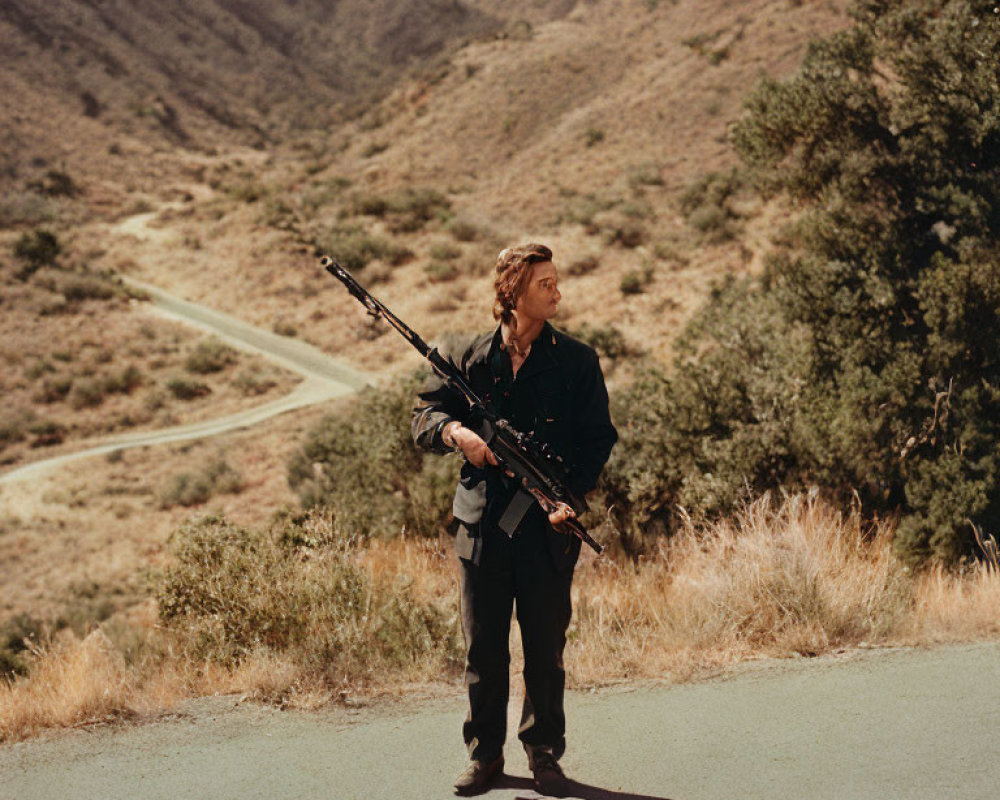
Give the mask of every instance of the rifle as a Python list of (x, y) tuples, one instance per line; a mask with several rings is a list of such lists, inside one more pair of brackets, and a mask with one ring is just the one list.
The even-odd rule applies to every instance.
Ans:
[[(546, 443), (539, 442), (529, 433), (518, 431), (506, 420), (495, 414), (477, 395), (457, 368), (434, 348), (429, 347), (420, 337), (381, 302), (370, 294), (348, 271), (328, 256), (322, 256), (319, 263), (332, 275), (344, 284), (351, 295), (364, 305), (370, 316), (383, 319), (414, 347), (448, 386), (462, 395), (469, 404), (474, 417), (480, 421), (477, 432), (497, 458), (499, 467), (516, 480), (519, 486), (548, 514), (556, 510), (558, 503), (567, 503), (578, 515), (586, 511), (586, 503), (567, 486), (565, 463)], [(575, 518), (569, 518), (555, 528), (563, 533), (575, 535), (599, 554), (604, 549)], [(519, 504), (516, 496), (500, 525), (511, 534), (531, 502)]]

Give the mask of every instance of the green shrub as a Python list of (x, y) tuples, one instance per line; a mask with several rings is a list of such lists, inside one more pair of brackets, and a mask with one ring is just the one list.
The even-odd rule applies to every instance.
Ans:
[(290, 462), (289, 481), (307, 507), (321, 505), (330, 507), (338, 526), (357, 535), (391, 537), (406, 529), (422, 535), (437, 535), (447, 521), (459, 466), (457, 459), (426, 455), (415, 449), (410, 436), (410, 418), (418, 381), (411, 379), (380, 389), (366, 389), (347, 412), (326, 417), (309, 434)]
[(350, 270), (361, 270), (371, 261), (376, 259), (385, 261), (395, 266), (404, 263), (412, 256), (412, 252), (404, 247), (393, 244), (382, 238), (368, 235), (358, 227), (338, 227), (330, 230), (316, 242), (318, 250), (336, 259), (341, 265)]
[(165, 508), (177, 505), (190, 506), (201, 504), (207, 501), (217, 494), (239, 494), (245, 485), (242, 475), (223, 458), (219, 457), (212, 460), (196, 471), (180, 473), (171, 477), (166, 488), (160, 493), (160, 507)]
[(13, 253), (16, 258), (26, 264), (18, 274), (19, 278), (23, 280), (43, 266), (55, 264), (62, 248), (55, 234), (43, 229), (37, 229), (30, 233), (24, 233), (15, 243)]
[(19, 408), (8, 405), (0, 409), (0, 449), (22, 441), (27, 437), (29, 426), (35, 421), (36, 416), (32, 410)]
[(39, 420), (29, 425), (29, 431), (35, 438), (31, 441), (30, 446), (34, 448), (53, 446), (60, 444), (64, 441), (67, 432), (67, 428), (62, 424), (52, 420)]
[(49, 197), (64, 197), (71, 198), (77, 196), (80, 192), (80, 188), (76, 183), (67, 173), (56, 170), (48, 170), (44, 177), (36, 181), (29, 182), (26, 187), (30, 191)]
[(120, 294), (122, 288), (114, 280), (104, 275), (87, 272), (68, 271), (49, 268), (39, 269), (35, 276), (34, 282), (54, 293), (63, 295), (67, 301), (76, 302), (91, 299), (108, 300)]
[(602, 358), (615, 359), (628, 355), (629, 349), (623, 335), (619, 329), (612, 324), (601, 326), (595, 326), (585, 323), (579, 327), (569, 331), (570, 335), (589, 345), (595, 349)]
[(642, 293), (651, 281), (653, 276), (653, 272), (651, 267), (647, 266), (640, 270), (631, 270), (624, 274), (620, 282), (620, 291), (626, 295), (630, 295)]
[(462, 242), (471, 242), (476, 241), (486, 235), (479, 225), (467, 219), (459, 217), (455, 217), (448, 221), (447, 225), (447, 229), (456, 240)]
[(168, 380), (166, 384), (167, 390), (176, 398), (183, 400), (190, 400), (207, 395), (211, 393), (211, 389), (207, 384), (180, 376), (176, 376)]
[(427, 223), (435, 219), (447, 222), (451, 203), (440, 191), (429, 188), (408, 189), (389, 199), (387, 220), (392, 232), (413, 232), (423, 229)]
[(214, 337), (209, 337), (208, 339), (201, 341), (187, 357), (185, 361), (185, 369), (191, 373), (200, 374), (206, 374), (220, 372), (236, 362), (237, 356), (235, 349)]
[(297, 336), (298, 330), (294, 323), (282, 318), (275, 321), (272, 327), (273, 332), (280, 336), (291, 337)]
[(717, 243), (733, 237), (738, 214), (733, 209), (732, 201), (737, 193), (743, 188), (743, 178), (737, 168), (725, 173), (712, 172), (694, 182), (681, 196), (681, 209), (689, 224), (705, 236), (710, 243)]
[(134, 365), (129, 365), (119, 372), (106, 375), (101, 378), (101, 385), (105, 393), (122, 394), (129, 394), (142, 385), (144, 381), (142, 373), (140, 369)]
[(576, 260), (569, 265), (567, 269), (568, 274), (574, 276), (584, 275), (594, 271), (599, 265), (599, 259), (595, 256), (588, 256)]
[(257, 366), (251, 366), (239, 373), (232, 383), (244, 396), (255, 396), (263, 394), (276, 386), (277, 382), (272, 375)]
[(605, 135), (604, 131), (590, 126), (585, 132), (584, 138), (586, 147), (592, 147), (605, 139)]
[(453, 263), (439, 263), (435, 262), (425, 266), (425, 272), (431, 281), (437, 283), (451, 281), (458, 277), (459, 273), (458, 267)]
[[(859, 3), (854, 26), (811, 45), (800, 73), (786, 82), (765, 80), (748, 101), (749, 112), (734, 129), (734, 140), (749, 172), (767, 191), (784, 193), (803, 213), (759, 278), (721, 286), (685, 332), (669, 379), (651, 372), (620, 400), (623, 435), (607, 474), (607, 489), (629, 537), (672, 528), (679, 514), (715, 514), (730, 510), (747, 496), (776, 486), (791, 490), (815, 485), (845, 504), (858, 501), (867, 513), (900, 516), (895, 542), (900, 554), (914, 562), (930, 557), (953, 562), (974, 552), (973, 525), (990, 534), (1000, 528), (1000, 303), (1000, 118), (982, 109), (1000, 107), (996, 60), (982, 55), (1000, 53), (1000, 32), (991, 3), (936, 0), (914, 6), (898, 3)], [(725, 205), (733, 181), (716, 177), (685, 197), (686, 209)]]
[(462, 255), (462, 249), (450, 243), (437, 243), (430, 247), (429, 253), (430, 257), (438, 261), (450, 261), (456, 259)]
[(74, 378), (72, 375), (59, 375), (51, 377), (47, 376), (43, 378), (40, 384), (32, 395), (32, 399), (36, 402), (44, 403), (48, 404), (58, 402), (66, 398), (73, 386)]
[(377, 668), (413, 664), (432, 657), (454, 668), (459, 660), (457, 613), (411, 599), (402, 585), (376, 586), (354, 562), (354, 542), (324, 514), (314, 514), (286, 521), (270, 532), (239, 529), (221, 518), (207, 518), (184, 526), (171, 536), (170, 548), (174, 563), (158, 580), (156, 592), (161, 618), (168, 627), (182, 634), (187, 649), (194, 657), (234, 665), (255, 651), (289, 655), (304, 667), (325, 675), (332, 684), (365, 677)]
[(71, 407), (77, 410), (101, 405), (105, 398), (105, 390), (100, 380), (92, 377), (82, 377), (73, 381), (72, 388), (69, 393), (68, 398)]
[(361, 195), (354, 200), (353, 207), (354, 213), (362, 215), (378, 217), (384, 217), (389, 210), (390, 206), (389, 201), (384, 197), (372, 195)]
[(46, 633), (44, 625), (37, 619), (26, 614), (18, 614), (5, 621), (0, 627), (0, 681), (12, 682), (17, 676), (27, 674), (28, 670), (27, 654), (30, 646), (40, 644)]
[(642, 223), (634, 219), (627, 218), (602, 226), (605, 242), (610, 245), (617, 244), (630, 249), (641, 246), (646, 240), (647, 232)]

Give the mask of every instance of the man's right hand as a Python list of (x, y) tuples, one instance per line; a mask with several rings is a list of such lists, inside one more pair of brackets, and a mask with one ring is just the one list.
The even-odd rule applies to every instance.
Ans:
[(498, 462), (496, 456), (488, 447), (483, 439), (473, 431), (456, 422), (451, 422), (445, 429), (442, 436), (447, 444), (449, 438), (472, 465), (480, 469), (486, 463), (496, 466)]

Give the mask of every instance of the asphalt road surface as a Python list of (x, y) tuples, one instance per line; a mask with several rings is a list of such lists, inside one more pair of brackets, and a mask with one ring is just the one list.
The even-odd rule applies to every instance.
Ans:
[[(572, 797), (588, 800), (856, 800), (875, 799), (991, 800), (1000, 794), (1000, 643), (921, 650), (876, 650), (802, 661), (763, 662), (703, 683), (671, 687), (635, 687), (568, 695), (569, 749), (562, 763), (575, 782)], [(0, 799), (13, 800), (108, 798), (246, 800), (284, 798), (347, 800), (431, 800), (452, 797), (451, 782), (465, 763), (459, 732), (464, 709), (460, 691), (445, 698), (313, 713), (282, 712), (221, 698), (196, 701), (175, 717), (144, 725), (80, 730), (0, 748)], [(508, 735), (506, 776), (485, 797), (494, 800), (536, 798), (522, 754), (512, 734)]]

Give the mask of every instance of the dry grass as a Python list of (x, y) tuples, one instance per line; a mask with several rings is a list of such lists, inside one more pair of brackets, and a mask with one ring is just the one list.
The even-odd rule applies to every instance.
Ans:
[(691, 524), (634, 568), (595, 560), (577, 582), (575, 635), (569, 659), (578, 682), (589, 683), (639, 676), (687, 678), (703, 669), (757, 657), (817, 654), (864, 643), (885, 644), (901, 635), (917, 597), (912, 577), (891, 553), (891, 528), (886, 523), (867, 530), (856, 517), (845, 517), (813, 498), (793, 497), (775, 509), (765, 496), (737, 517), (700, 530)]
[[(938, 569), (914, 576), (891, 553), (892, 525), (863, 526), (857, 517), (838, 513), (813, 497), (794, 497), (775, 507), (765, 498), (745, 509), (737, 518), (699, 529), (692, 525), (636, 565), (589, 557), (579, 566), (574, 591), (575, 611), (567, 657), (574, 686), (590, 686), (637, 678), (693, 679), (747, 659), (821, 654), (856, 647), (936, 644), (990, 638), (1000, 634), (995, 610), (1000, 600), (1000, 571), (987, 562), (954, 574)], [(115, 644), (100, 629), (82, 639), (68, 635), (34, 652), (31, 673), (10, 685), (0, 684), (0, 740), (19, 740), (48, 727), (64, 727), (163, 711), (188, 697), (229, 693), (297, 708), (318, 708), (346, 691), (389, 692), (451, 674), (437, 658), (414, 659), (395, 672), (346, 676), (338, 685), (291, 653), (255, 652), (233, 669), (194, 660), (184, 654), (184, 644), (158, 628), (154, 609), (148, 606), (144, 617), (133, 623), (131, 645)], [(414, 602), (444, 605), (457, 602), (456, 576), (451, 556), (436, 542), (403, 538), (390, 542), (374, 542), (356, 552), (356, 563), (376, 585), (403, 591)]]

